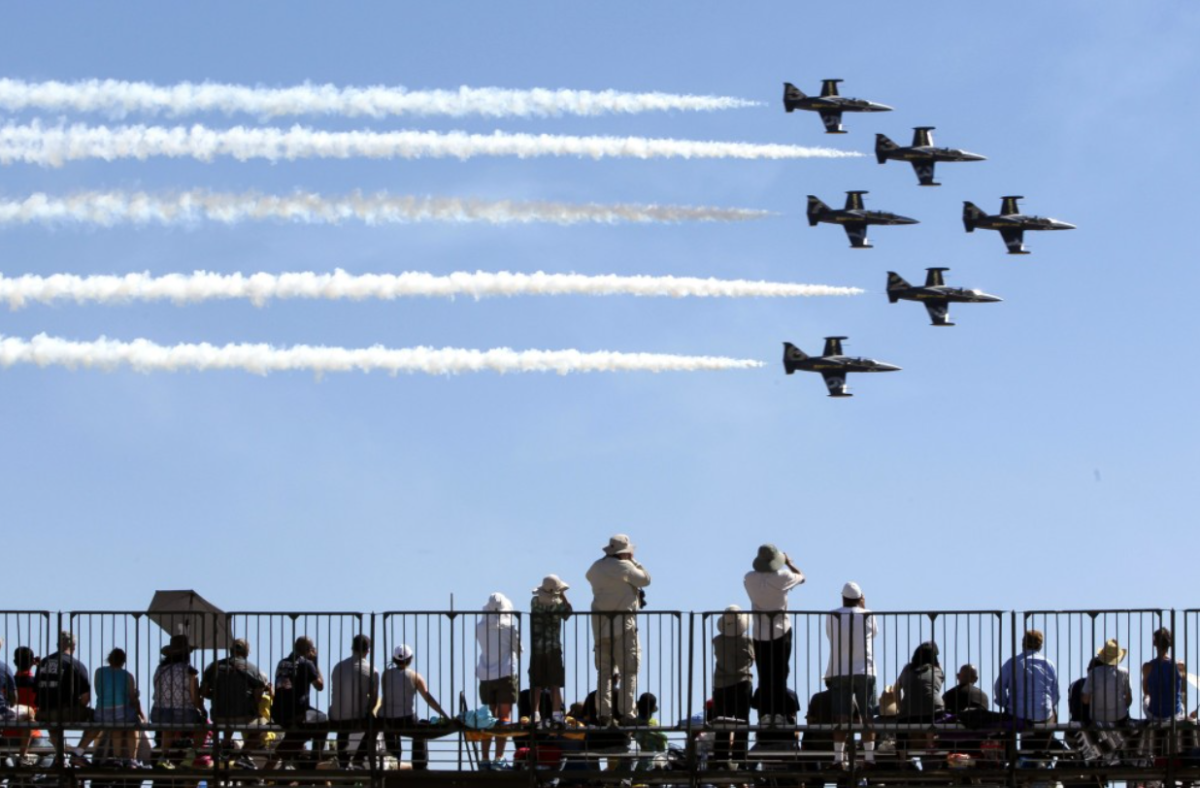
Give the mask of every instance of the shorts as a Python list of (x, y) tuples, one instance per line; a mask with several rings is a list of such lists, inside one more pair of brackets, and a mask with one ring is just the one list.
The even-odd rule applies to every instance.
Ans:
[(93, 717), (93, 710), (89, 707), (73, 707), (60, 709), (52, 708), (39, 709), (37, 713), (38, 721), (50, 723), (68, 724), (86, 722), (90, 722)]
[(152, 707), (150, 715), (150, 721), (157, 724), (178, 725), (196, 724), (202, 722), (198, 709), (192, 708), (168, 708)]
[(565, 673), (562, 650), (556, 649), (548, 652), (532, 654), (528, 673), (531, 686), (537, 688), (560, 688), (565, 686)]
[(138, 722), (138, 718), (136, 710), (129, 706), (116, 707), (96, 708), (94, 716), (94, 721), (102, 723), (134, 723)]
[(865, 720), (875, 716), (878, 705), (875, 686), (875, 675), (854, 675), (852, 676), (834, 676), (827, 679), (827, 683), (830, 693), (831, 713), (837, 717), (849, 717), (853, 715), (856, 703), (859, 716)]
[(516, 676), (508, 676), (490, 680), (480, 680), (479, 685), (479, 695), (481, 702), (489, 706), (496, 706), (502, 704), (512, 704), (516, 702), (518, 693)]

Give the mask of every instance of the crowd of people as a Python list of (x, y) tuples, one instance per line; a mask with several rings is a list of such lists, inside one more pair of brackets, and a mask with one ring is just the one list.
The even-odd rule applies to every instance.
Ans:
[[(418, 695), (443, 720), (450, 718), (413, 666), (415, 653), (409, 644), (396, 645), (382, 677), (372, 664), (372, 639), (363, 633), (352, 636), (349, 655), (332, 668), (328, 711), (313, 707), (311, 693), (327, 687), (313, 640), (301, 634), (270, 677), (250, 661), (250, 644), (244, 639), (233, 640), (228, 656), (197, 670), (187, 634), (172, 635), (154, 672), (152, 703), (146, 716), (135, 677), (125, 668), (126, 652), (114, 647), (93, 677), (75, 655), (75, 636), (62, 632), (55, 652), (38, 660), (26, 645), (13, 650), (15, 669), (0, 661), (0, 723), (58, 723), (84, 730), (77, 744), (65, 750), (78, 759), (105, 729), (109, 756), (123, 762), (136, 758), (138, 726), (158, 726), (160, 750), (170, 754), (180, 738), (204, 738), (210, 718), (228, 739), (238, 729), (248, 749), (260, 750), (282, 730), (270, 757), (280, 764), (311, 765), (322, 756), (327, 730), (336, 731), (337, 759), (349, 769), (370, 757), (367, 736), (350, 752), (351, 734), (370, 720), (381, 720), (387, 752), (403, 763), (403, 737), (412, 738), (412, 768), (428, 768), (426, 737), (410, 735), (421, 724), (415, 707)], [(568, 583), (552, 573), (531, 594), (527, 691), (518, 689), (521, 641), (510, 598), (492, 593), (476, 623), (478, 697), (496, 724), (510, 724), (523, 698), (528, 725), (557, 728), (569, 717), (602, 728), (648, 728), (658, 704), (652, 693), (637, 693), (641, 654), (637, 620), (652, 576), (635, 558), (635, 546), (626, 534), (615, 534), (585, 574), (592, 593), (590, 612), (597, 686), (582, 704), (565, 710), (564, 624), (573, 614)], [(824, 689), (809, 700), (807, 723), (838, 726), (805, 742), (807, 750), (824, 735), (835, 766), (845, 766), (849, 723), (860, 725), (863, 760), (874, 761), (876, 719), (924, 727), (905, 736), (906, 747), (929, 748), (936, 742), (934, 723), (992, 710), (975, 665), (959, 666), (955, 686), (947, 690), (937, 642), (921, 642), (891, 685), (878, 690), (874, 651), (878, 625), (857, 582), (846, 582), (841, 590), (841, 605), (823, 616), (829, 656), (823, 677)], [(716, 737), (713, 763), (730, 765), (746, 761), (752, 710), (757, 710), (760, 741), (769, 740), (774, 729), (793, 742), (800, 704), (789, 683), (794, 644), (788, 607), (789, 591), (805, 583), (805, 574), (775, 545), (763, 544), (743, 580), (750, 610), (731, 604), (716, 620), (708, 720), (727, 724)], [(1056, 724), (1060, 693), (1056, 665), (1043, 653), (1044, 634), (1032, 629), (1024, 633), (1021, 652), (1003, 664), (992, 688), (996, 710), (1025, 725)], [(1133, 699), (1125, 649), (1111, 638), (1097, 652), (1084, 677), (1069, 689), (1072, 719), (1104, 726), (1128, 722)], [(1173, 658), (1172, 632), (1160, 628), (1152, 637), (1157, 656), (1141, 667), (1146, 718), (1166, 721), (1184, 714), (1186, 668)], [(481, 762), (489, 766), (503, 763), (507, 738), (483, 736)], [(24, 725), (7, 732), (25, 755), (34, 726)], [(1025, 741), (1034, 748), (1055, 734), (1042, 730)]]

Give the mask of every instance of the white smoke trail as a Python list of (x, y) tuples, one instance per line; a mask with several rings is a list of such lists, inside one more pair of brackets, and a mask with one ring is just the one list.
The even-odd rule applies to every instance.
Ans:
[(597, 116), (605, 114), (631, 114), (652, 111), (709, 111), (761, 106), (760, 102), (728, 97), (648, 93), (535, 89), (525, 90), (461, 87), (457, 90), (410, 90), (400, 87), (375, 86), (362, 88), (307, 84), (285, 88), (266, 88), (232, 84), (182, 83), (168, 86), (113, 80), (92, 80), (69, 83), (53, 81), (31, 83), (14, 79), (0, 79), (0, 109), (12, 111), (35, 110), (58, 112), (100, 112), (119, 119), (130, 113), (163, 114), (175, 116), (206, 112), (247, 113), (262, 117), (320, 114), (378, 118), (403, 115), (463, 117), (467, 116), (502, 117)]
[(45, 127), (36, 121), (28, 125), (8, 124), (0, 128), (0, 164), (27, 163), (60, 168), (65, 162), (88, 159), (114, 160), (132, 158), (143, 160), (152, 157), (191, 158), (209, 162), (218, 157), (231, 157), (241, 161), (262, 159), (273, 162), (311, 158), (354, 158), (387, 159), (452, 158), (464, 160), (480, 156), (512, 156), (523, 158), (550, 156), (571, 156), (596, 158), (781, 159), (858, 157), (863, 154), (820, 147), (647, 138), (513, 134), (497, 131), (489, 135), (460, 132), (374, 131), (326, 132), (293, 125), (292, 129), (235, 127), (227, 130), (214, 130), (201, 125), (168, 127), (138, 125), (117, 127), (76, 125)]
[(161, 346), (141, 338), (128, 343), (102, 338), (93, 342), (76, 342), (40, 334), (29, 340), (0, 336), (0, 367), (7, 368), (17, 365), (57, 366), (111, 371), (125, 366), (139, 372), (194, 370), (203, 371), (239, 369), (263, 375), (273, 372), (306, 370), (319, 374), (352, 371), (384, 371), (394, 375), (401, 372), (445, 375), (479, 371), (510, 372), (554, 372), (561, 375), (584, 372), (663, 371), (706, 371), (758, 368), (765, 364), (752, 360), (717, 357), (640, 353), (561, 351), (516, 351), (506, 348), (486, 350), (423, 347), (391, 349), (380, 346), (360, 349), (301, 345), (279, 349), (266, 344), (231, 344), (216, 346), (207, 343)]
[(39, 192), (21, 200), (0, 201), (0, 224), (84, 224), (108, 227), (126, 223), (138, 225), (188, 225), (204, 220), (227, 224), (271, 219), (310, 224), (340, 224), (346, 221), (360, 221), (368, 225), (425, 222), (476, 222), (499, 224), (544, 222), (558, 225), (636, 223), (719, 222), (747, 221), (772, 216), (772, 212), (752, 209), (624, 204), (580, 204), (534, 201), (499, 201), (354, 193), (336, 197), (298, 192), (290, 195), (234, 194), (196, 190), (175, 194), (150, 194), (142, 192), (85, 192), (58, 199)]
[(332, 274), (304, 272), (278, 274), (258, 273), (250, 275), (201, 272), (154, 277), (147, 273), (87, 276), (57, 274), (45, 277), (28, 275), (8, 279), (0, 273), (0, 299), (16, 310), (31, 301), (48, 304), (60, 301), (109, 304), (136, 301), (169, 301), (182, 305), (211, 300), (245, 299), (260, 307), (270, 299), (389, 300), (406, 297), (466, 297), (587, 295), (592, 296), (630, 295), (644, 297), (717, 297), (721, 298), (847, 296), (863, 293), (857, 288), (775, 282), (663, 276), (582, 275), (578, 274), (456, 272), (445, 276), (418, 272), (353, 275), (339, 269)]

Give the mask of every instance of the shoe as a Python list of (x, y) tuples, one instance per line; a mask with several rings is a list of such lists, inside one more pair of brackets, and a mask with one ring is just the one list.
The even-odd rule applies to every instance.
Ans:
[(175, 770), (175, 765), (168, 761), (159, 761), (155, 763), (153, 768), (159, 770)]
[(565, 716), (564, 712), (560, 711), (552, 712), (551, 718), (554, 723), (560, 725), (565, 724)]
[(488, 761), (480, 760), (478, 766), (479, 771), (491, 771), (493, 768), (493, 761)]
[(500, 759), (492, 762), (492, 766), (493, 770), (510, 770), (511, 767), (506, 759)]

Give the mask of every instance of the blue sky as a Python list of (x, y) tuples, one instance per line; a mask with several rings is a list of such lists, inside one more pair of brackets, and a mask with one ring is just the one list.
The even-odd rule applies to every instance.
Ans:
[[(235, 271), (536, 271), (689, 275), (853, 285), (869, 291), (856, 299), (680, 300), (581, 297), (389, 302), (26, 307), (0, 316), (3, 335), (290, 344), (560, 348), (724, 355), (768, 361), (762, 370), (701, 373), (425, 376), (91, 372), (16, 367), (0, 374), (0, 518), (10, 525), (7, 607), (140, 609), (156, 588), (195, 588), (226, 609), (394, 609), (480, 606), (495, 589), (519, 601), (549, 571), (564, 576), (586, 600), (584, 572), (612, 532), (629, 532), (654, 578), (650, 599), (656, 609), (706, 610), (745, 600), (740, 581), (761, 541), (778, 542), (810, 577), (793, 602), (806, 609), (832, 608), (844, 580), (859, 580), (876, 609), (1191, 606), (1184, 582), (1196, 549), (1191, 488), (1197, 465), (1194, 294), (1199, 283), (1187, 221), (1195, 209), (1198, 10), (1178, 4), (1010, 3), (1004, 11), (939, 2), (919, 14), (889, 4), (528, 3), (382, 4), (248, 3), (80, 5), (49, 2), (8, 7), (0, 36), (0, 75), (28, 80), (101, 78), (242, 83), (608, 89), (739, 96), (766, 104), (727, 112), (542, 119), (284, 118), (269, 125), (626, 135), (822, 145), (870, 153), (876, 131), (906, 143), (913, 125), (936, 125), (938, 142), (985, 154), (987, 163), (940, 166), (941, 189), (919, 189), (908, 166), (859, 160), (737, 161), (511, 160), (73, 163), (57, 170), (17, 164), (0, 169), (0, 196), (120, 189), (346, 193), (355, 188), (417, 195), (734, 206), (773, 210), (779, 217), (741, 224), (573, 227), (452, 225), (310, 227), (277, 223), (181, 228), (0, 228), (0, 271), (9, 274)], [(851, 378), (855, 399), (829, 400), (817, 375), (784, 376), (778, 360), (784, 339), (814, 352), (827, 334), (849, 335), (848, 350), (903, 366), (899, 374)], [(955, 308), (955, 329), (932, 329), (919, 305), (886, 303), (885, 271), (917, 280), (930, 265), (949, 266), (948, 282), (1004, 296), (1004, 304)], [(1078, 224), (1076, 232), (1028, 235), (1032, 256), (1008, 257), (994, 232), (963, 233), (961, 201), (995, 211), (1003, 194), (1025, 194), (1025, 209)], [(868, 206), (920, 218), (919, 226), (873, 230), (873, 251), (851, 251), (839, 229), (804, 222), (805, 194), (839, 205), (846, 189), (869, 189)], [(815, 115), (782, 112), (782, 81), (815, 91), (823, 77), (844, 77), (843, 92), (896, 106), (894, 113), (845, 117), (849, 135), (825, 136)], [(215, 115), (183, 119), (222, 128), (258, 119)]]

